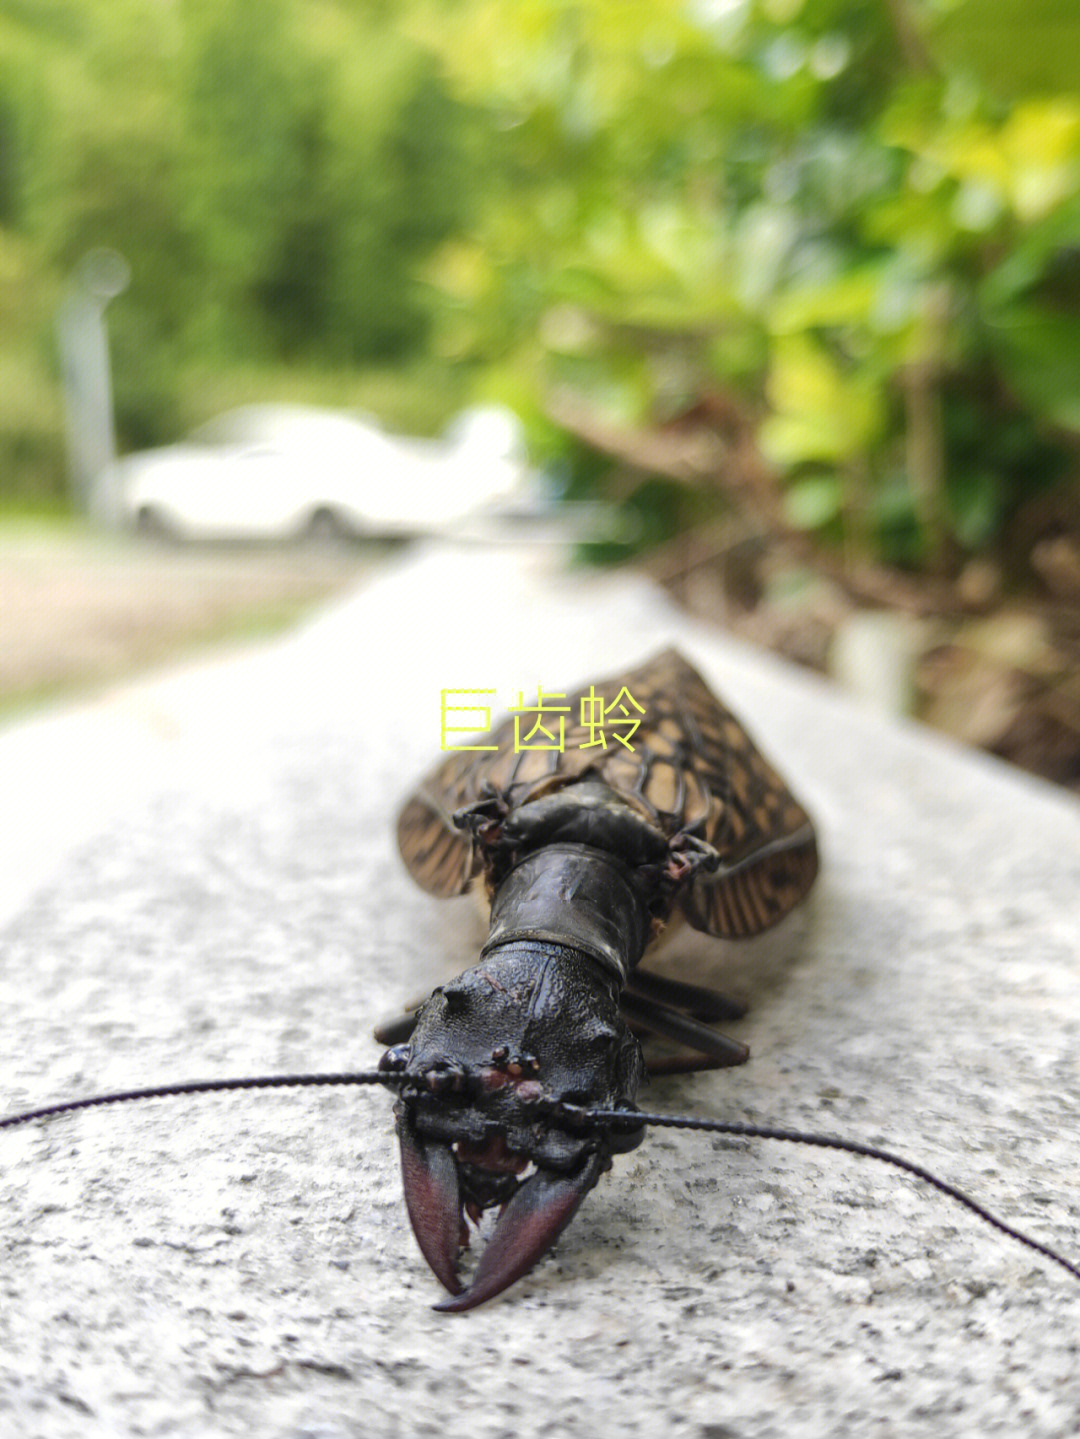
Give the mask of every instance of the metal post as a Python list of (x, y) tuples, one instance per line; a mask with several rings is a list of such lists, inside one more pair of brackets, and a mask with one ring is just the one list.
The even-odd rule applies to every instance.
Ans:
[(115, 438), (108, 342), (104, 314), (109, 301), (128, 287), (130, 268), (123, 256), (110, 249), (100, 248), (89, 251), (74, 269), (58, 314), (58, 333), (61, 358), (71, 492), (77, 510), (108, 526), (119, 522), (119, 508), (114, 479)]

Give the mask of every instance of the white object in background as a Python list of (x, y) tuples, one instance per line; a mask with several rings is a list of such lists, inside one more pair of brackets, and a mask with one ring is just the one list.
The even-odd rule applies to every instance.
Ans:
[(216, 418), (196, 431), (189, 442), (125, 457), (112, 467), (112, 483), (122, 496), (123, 512), (128, 524), (189, 539), (288, 538), (312, 531), (356, 536), (420, 534), (445, 529), (509, 503), (536, 508), (540, 497), (526, 464), (519, 422), (507, 410), (481, 409), (458, 416), (443, 438), (432, 440), (388, 434), (367, 417), (302, 407), (269, 405), (244, 408)]
[(63, 386), (71, 492), (77, 508), (105, 524), (118, 522), (120, 516), (114, 482), (115, 437), (109, 355), (104, 313), (110, 300), (127, 288), (131, 273), (126, 259), (116, 251), (100, 248), (89, 251), (74, 269), (57, 317)]

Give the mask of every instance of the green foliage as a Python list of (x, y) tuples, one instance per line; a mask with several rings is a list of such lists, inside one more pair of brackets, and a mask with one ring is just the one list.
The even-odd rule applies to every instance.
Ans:
[[(70, 269), (91, 245), (118, 248), (132, 265), (131, 287), (110, 306), (118, 413), (125, 444), (159, 442), (230, 394), (274, 392), (291, 365), (296, 394), (337, 396), (350, 368), (401, 366), (404, 413), (433, 428), (468, 377), (536, 418), (567, 389), (601, 426), (659, 428), (718, 396), (739, 408), (777, 479), (784, 521), (821, 539), (917, 568), (945, 567), (999, 541), (1030, 494), (1075, 479), (1080, 413), (1080, 101), (1073, 76), (1080, 12), (1069, 0), (551, 0), (7, 0), (0, 12), (0, 375), (34, 376), (47, 400), (37, 405), (0, 384), (0, 436), (7, 436), (0, 480), (60, 452), (56, 385), (45, 369), (55, 308)], [(621, 473), (618, 493), (648, 543), (700, 516), (693, 494)], [(597, 493), (612, 468), (563, 435), (553, 446), (577, 493)]]
[(781, 479), (787, 523), (909, 566), (937, 567), (992, 544), (1031, 493), (1072, 475), (1080, 420), (1080, 108), (1073, 71), (1080, 40), (1080, 10), (1062, 0), (736, 0), (726, 5), (543, 0), (465, 0), (456, 8), (453, 47), (436, 19), (429, 27), (463, 98), (486, 111), (496, 137), (481, 226), (446, 246), (432, 272), (446, 295), (442, 345), (529, 380), (535, 402), (568, 385), (598, 418), (625, 426), (662, 424), (716, 391), (745, 398), (760, 448)]
[(962, 0), (942, 6), (934, 30), (935, 51), (945, 60), (971, 69), (991, 92), (1003, 98), (1019, 99), (1034, 93), (1072, 93), (1076, 85), (1076, 58), (1080, 50), (1080, 14), (1072, 0)]
[[(418, 272), (427, 254), (468, 217), (471, 198), (465, 175), (471, 132), (468, 112), (449, 97), (430, 53), (375, 7), (346, 0), (259, 0), (7, 0), (0, 12), (0, 366), (22, 346), (51, 352), (58, 295), (81, 256), (97, 245), (121, 251), (131, 267), (131, 286), (109, 306), (118, 425), (123, 446), (154, 444), (174, 436), (192, 410), (182, 391), (193, 365), (295, 364), (316, 369), (410, 360), (425, 344), (435, 297)], [(0, 436), (20, 424), (10, 397), (0, 393)], [(61, 451), (55, 379), (45, 376), (54, 414), (53, 451)], [(0, 494), (12, 491), (19, 462), (0, 471)], [(38, 452), (29, 435), (6, 453)]]
[(251, 352), (357, 361), (403, 354), (417, 347), (427, 329), (429, 304), (413, 276), (419, 260), (462, 218), (464, 187), (460, 182), (463, 118), (446, 95), (427, 55), (397, 33), (337, 14), (335, 25), (312, 26), (308, 11), (281, 1), (253, 6), (242, 0), (208, 6), (205, 23), (188, 27), (181, 66), (187, 140), (183, 186), (188, 226), (205, 247), (203, 321), (224, 353)]

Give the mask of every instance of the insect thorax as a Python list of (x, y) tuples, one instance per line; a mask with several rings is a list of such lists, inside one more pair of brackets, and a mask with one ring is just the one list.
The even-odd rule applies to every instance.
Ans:
[(613, 975), (621, 987), (643, 952), (649, 933), (649, 918), (633, 872), (611, 853), (581, 843), (550, 844), (526, 856), (504, 880), (492, 901), (489, 936), (481, 955), (485, 959), (510, 943), (532, 940), (564, 945), (586, 956)]

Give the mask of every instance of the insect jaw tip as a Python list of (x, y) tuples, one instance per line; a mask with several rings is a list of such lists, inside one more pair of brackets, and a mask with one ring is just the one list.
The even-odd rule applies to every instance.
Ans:
[(472, 1298), (472, 1290), (464, 1290), (461, 1294), (448, 1296), (432, 1306), (433, 1311), (441, 1313), (464, 1313), (483, 1302), (483, 1298)]

